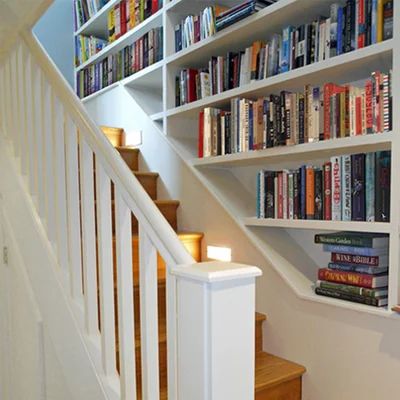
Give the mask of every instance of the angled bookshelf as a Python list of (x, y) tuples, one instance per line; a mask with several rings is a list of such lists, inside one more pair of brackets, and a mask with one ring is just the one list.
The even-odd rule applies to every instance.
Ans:
[[(241, 0), (202, 1), (184, 0), (164, 0), (164, 6), (157, 13), (120, 39), (86, 62), (86, 66), (120, 49), (154, 26), (162, 26), (164, 30), (164, 58), (157, 63), (119, 82), (135, 96), (150, 90), (157, 98), (156, 107), (152, 96), (144, 100), (143, 108), (198, 178), (228, 212), (259, 250), (299, 297), (308, 300), (381, 316), (397, 318), (391, 309), (400, 302), (400, 138), (400, 113), (395, 111), (400, 103), (400, 12), (394, 12), (393, 38), (391, 39), (245, 85), (180, 106), (176, 106), (175, 80), (182, 68), (203, 68), (211, 57), (241, 50), (257, 39), (266, 39), (291, 24), (297, 26), (311, 21), (321, 15), (329, 15), (329, 7), (335, 0), (282, 0), (219, 32), (182, 50), (175, 52), (175, 26), (188, 15), (197, 13), (208, 5), (218, 4), (229, 7), (240, 4)], [(271, 148), (204, 158), (197, 158), (197, 141), (199, 112), (206, 107), (228, 107), (232, 98), (240, 97), (256, 98), (285, 90), (295, 91), (303, 88), (305, 84), (318, 85), (331, 81), (341, 84), (366, 79), (374, 70), (392, 70), (393, 114), (392, 131), (378, 134), (354, 136), (323, 141)], [(391, 222), (372, 222), (270, 219), (256, 219), (255, 175), (260, 168), (287, 168), (336, 156), (391, 149)], [(389, 234), (389, 294), (387, 307), (377, 308), (319, 296), (314, 293), (312, 285), (318, 268), (318, 262), (310, 258), (309, 249), (312, 244), (306, 249), (298, 238), (303, 236), (310, 242), (314, 233), (341, 230), (360, 232), (376, 232)], [(91, 33), (102, 32), (107, 23), (106, 10), (101, 10), (76, 33)], [(105, 6), (112, 7), (116, 2), (112, 1)], [(231, 193), (237, 193), (233, 202)], [(287, 253), (288, 246), (294, 250)]]

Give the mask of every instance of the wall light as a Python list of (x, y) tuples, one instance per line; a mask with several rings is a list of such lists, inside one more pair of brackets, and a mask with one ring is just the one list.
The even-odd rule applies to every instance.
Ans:
[(232, 252), (231, 248), (214, 246), (207, 246), (207, 257), (210, 259), (220, 261), (230, 262), (232, 258)]

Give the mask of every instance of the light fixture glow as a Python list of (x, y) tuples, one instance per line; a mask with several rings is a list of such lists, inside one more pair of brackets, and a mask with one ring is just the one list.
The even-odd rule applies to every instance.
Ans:
[(207, 246), (207, 257), (210, 259), (219, 261), (230, 262), (232, 258), (232, 254), (231, 248), (215, 246)]

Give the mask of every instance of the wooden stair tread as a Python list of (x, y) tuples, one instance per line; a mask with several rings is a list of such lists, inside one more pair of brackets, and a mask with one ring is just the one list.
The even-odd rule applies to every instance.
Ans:
[(138, 148), (125, 146), (115, 146), (115, 149), (120, 152), (127, 152), (138, 153), (141, 151)]
[(178, 200), (154, 200), (154, 202), (157, 206), (161, 206), (172, 205), (178, 206), (180, 205), (180, 201)]
[(256, 354), (255, 379), (255, 393), (266, 389), (300, 377), (307, 371), (303, 366), (270, 354), (265, 352), (260, 352)]

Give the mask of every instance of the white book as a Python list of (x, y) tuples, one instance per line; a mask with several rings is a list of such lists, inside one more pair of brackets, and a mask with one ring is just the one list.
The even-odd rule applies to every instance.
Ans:
[(325, 59), (331, 58), (330, 57), (330, 36), (331, 24), (331, 20), (329, 17), (325, 22), (325, 50), (324, 48), (325, 55)]
[(204, 124), (203, 145), (203, 156), (206, 157), (210, 157), (212, 152), (212, 113), (211, 108), (208, 107), (204, 109)]
[(326, 33), (325, 26), (325, 22), (320, 22), (319, 29), (319, 33), (318, 52), (318, 61), (323, 61), (325, 58), (325, 31)]
[(352, 205), (351, 200), (352, 196), (351, 189), (351, 155), (345, 155), (341, 157), (342, 165), (341, 169), (342, 175), (341, 173), (342, 203), (342, 221), (351, 221), (351, 209)]
[(341, 181), (341, 157), (331, 157), (331, 179), (332, 187), (331, 191), (332, 199), (332, 220), (340, 221), (342, 218), (341, 206), (342, 204), (341, 196), (342, 198)]

